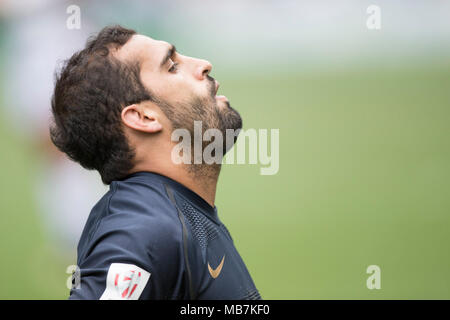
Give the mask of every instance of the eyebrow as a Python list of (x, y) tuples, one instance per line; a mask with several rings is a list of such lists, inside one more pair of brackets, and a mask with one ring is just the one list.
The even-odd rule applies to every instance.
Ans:
[(176, 51), (175, 45), (171, 44), (166, 53), (160, 64), (160, 68), (162, 68), (174, 54)]

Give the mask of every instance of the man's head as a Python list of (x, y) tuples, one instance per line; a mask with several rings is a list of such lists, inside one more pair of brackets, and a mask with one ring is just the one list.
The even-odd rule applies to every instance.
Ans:
[(218, 83), (208, 75), (212, 67), (208, 61), (185, 56), (177, 52), (174, 46), (166, 42), (155, 40), (119, 26), (105, 28), (95, 37), (87, 42), (86, 48), (76, 53), (67, 61), (57, 77), (52, 102), (54, 122), (50, 130), (52, 142), (73, 160), (80, 163), (85, 168), (98, 170), (105, 185), (124, 177), (142, 161), (167, 161), (172, 145), (170, 136), (173, 129), (184, 128), (193, 133), (194, 121), (202, 121), (203, 129), (216, 128), (225, 134), (226, 129), (239, 129), (243, 126), (239, 114), (231, 108), (226, 97), (216, 95)]

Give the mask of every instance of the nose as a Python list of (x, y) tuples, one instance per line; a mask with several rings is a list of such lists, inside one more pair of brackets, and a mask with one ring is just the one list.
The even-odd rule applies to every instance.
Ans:
[(198, 67), (197, 66), (196, 76), (199, 80), (203, 80), (207, 77), (210, 72), (212, 68), (212, 65), (209, 61), (205, 60), (199, 60)]

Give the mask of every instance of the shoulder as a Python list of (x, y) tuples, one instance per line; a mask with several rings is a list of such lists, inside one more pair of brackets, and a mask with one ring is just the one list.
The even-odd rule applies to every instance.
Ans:
[(153, 254), (161, 252), (169, 256), (180, 253), (182, 242), (182, 226), (176, 210), (167, 195), (162, 184), (148, 184), (138, 181), (114, 181), (111, 185), (111, 193), (104, 209), (105, 213), (101, 219), (91, 241), (91, 245), (100, 244), (121, 247), (134, 248), (139, 251)]
[(78, 264), (81, 271), (81, 284), (82, 290), (74, 291), (74, 298), (85, 297), (100, 297), (108, 283), (113, 287), (117, 286), (114, 281), (110, 284), (110, 274), (118, 274), (121, 269), (117, 266), (126, 266), (127, 270), (144, 270), (150, 275), (149, 282), (142, 293), (141, 298), (165, 298), (179, 295), (184, 296), (183, 284), (186, 265), (183, 244), (183, 228), (176, 209), (172, 204), (162, 184), (155, 183), (147, 184), (136, 181), (121, 181), (112, 183), (110, 192), (94, 210), (93, 215), (98, 220), (92, 220), (93, 232), (83, 238)]
[(134, 180), (135, 181), (115, 181), (112, 187), (113, 192), (109, 200), (107, 211), (106, 220), (113, 220), (126, 225), (140, 223), (135, 226), (141, 228), (158, 226), (158, 232), (169, 231), (175, 231), (179, 229), (180, 223), (177, 213), (170, 200), (162, 184), (157, 182), (150, 184)]

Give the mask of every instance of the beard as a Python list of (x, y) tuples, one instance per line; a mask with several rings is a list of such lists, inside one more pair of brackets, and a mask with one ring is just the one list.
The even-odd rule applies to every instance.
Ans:
[[(189, 131), (191, 138), (191, 150), (194, 150), (194, 144), (202, 145), (202, 153), (210, 142), (208, 141), (203, 141), (204, 132), (210, 129), (216, 129), (222, 134), (222, 153), (220, 159), (233, 147), (242, 128), (242, 119), (238, 111), (232, 108), (228, 101), (220, 100), (216, 100), (214, 79), (209, 77), (209, 95), (205, 97), (193, 96), (186, 100), (174, 106), (163, 103), (159, 103), (163, 111), (170, 120), (173, 128), (173, 130), (182, 129)], [(203, 156), (200, 165), (193, 160), (195, 154), (192, 154), (192, 160), (190, 165), (188, 165), (188, 171), (197, 175), (214, 177), (220, 172), (221, 163), (205, 164)], [(200, 137), (195, 134), (195, 129), (194, 122), (201, 121), (201, 128), (202, 132)], [(232, 141), (227, 141), (227, 130), (234, 130)]]
[[(242, 119), (239, 113), (231, 107), (228, 101), (222, 101), (218, 102), (215, 98), (211, 101), (206, 101), (202, 99), (195, 99), (191, 105), (194, 106), (191, 111), (193, 111), (189, 120), (189, 132), (194, 135), (193, 126), (194, 121), (201, 121), (202, 125), (202, 136), (206, 130), (213, 129), (219, 130), (223, 139), (223, 157), (235, 143), (240, 130), (242, 129)], [(227, 130), (232, 130), (238, 134), (233, 135), (233, 141), (226, 143)], [(203, 144), (207, 144), (207, 142), (203, 142)]]
[[(202, 125), (202, 137), (207, 129), (215, 129), (219, 130), (223, 138), (223, 156), (228, 152), (235, 143), (237, 139), (239, 132), (242, 128), (242, 119), (238, 111), (231, 107), (229, 101), (217, 101), (215, 94), (215, 88), (214, 79), (208, 76), (209, 82), (209, 95), (205, 97), (192, 96), (186, 101), (170, 107), (170, 115), (166, 114), (171, 121), (173, 130), (180, 129), (187, 129), (193, 138), (195, 136), (194, 131), (194, 121), (200, 121)], [(236, 133), (233, 136), (233, 141), (226, 143), (227, 130), (232, 130)], [(202, 140), (203, 150), (207, 143)], [(194, 139), (191, 143), (194, 144)]]

